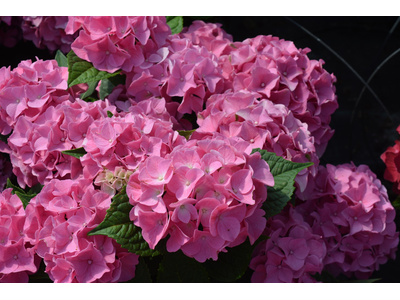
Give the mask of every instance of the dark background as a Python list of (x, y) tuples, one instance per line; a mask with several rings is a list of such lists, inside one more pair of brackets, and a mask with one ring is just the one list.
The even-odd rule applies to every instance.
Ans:
[[(391, 192), (392, 184), (382, 178), (386, 166), (380, 159), (380, 155), (399, 138), (396, 128), (400, 125), (400, 77), (400, 53), (394, 56), (381, 67), (369, 84), (371, 88), (380, 99), (390, 114), (390, 119), (382, 107), (369, 91), (365, 90), (357, 107), (355, 105), (364, 85), (347, 66), (324, 45), (304, 31), (297, 25), (291, 22), (291, 19), (305, 28), (325, 43), (341, 56), (365, 81), (385, 59), (400, 47), (400, 23), (397, 27), (398, 17), (254, 17), (236, 17), (218, 17), (206, 18), (206, 22), (220, 23), (225, 31), (233, 36), (234, 41), (240, 41), (260, 35), (273, 35), (283, 39), (293, 41), (297, 48), (308, 48), (312, 50), (308, 55), (310, 59), (323, 59), (325, 63), (324, 68), (337, 77), (336, 92), (338, 98), (339, 108), (332, 116), (331, 127), (336, 131), (320, 161), (322, 165), (330, 164), (337, 165), (353, 161), (355, 165), (367, 164), (387, 188), (390, 200), (394, 200), (397, 196)], [(0, 46), (0, 66), (16, 67), (21, 60), (30, 59), (35, 60), (35, 56), (41, 59), (49, 59), (54, 58), (55, 53), (50, 53), (46, 50), (37, 49), (30, 41), (21, 41), (12, 49)], [(381, 278), (381, 282), (400, 282), (400, 251), (397, 251), (397, 259), (380, 267), (379, 271), (375, 272), (372, 278)], [(185, 26), (191, 25), (192, 18), (185, 17)], [(400, 229), (400, 216), (396, 220), (397, 228)], [(351, 117), (354, 112), (354, 120), (351, 124)]]

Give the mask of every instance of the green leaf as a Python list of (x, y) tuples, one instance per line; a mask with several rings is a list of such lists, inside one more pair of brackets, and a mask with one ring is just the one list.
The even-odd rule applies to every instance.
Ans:
[(57, 61), (59, 67), (68, 67), (68, 61), (66, 56), (59, 50), (58, 49), (55, 56), (55, 60)]
[(63, 154), (67, 155), (72, 156), (79, 159), (79, 158), (83, 156), (87, 153), (83, 147), (82, 147), (71, 150), (67, 150), (60, 152)]
[(13, 190), (12, 194), (13, 193), (14, 195), (15, 191), (18, 191), (22, 193), (25, 193), (25, 191), (21, 188), (20, 187), (13, 184), (9, 178), (7, 178), (7, 181), (6, 188), (12, 188)]
[(100, 95), (100, 99), (103, 100), (110, 94), (115, 87), (116, 86), (120, 84), (125, 84), (126, 78), (126, 76), (120, 74), (114, 77), (108, 78), (102, 80), (101, 83), (99, 91)]
[(397, 210), (400, 209), (400, 196), (398, 196), (392, 203), (393, 207)]
[(207, 272), (203, 265), (194, 259), (187, 256), (180, 250), (179, 251), (170, 253), (169, 251), (164, 255), (163, 259), (160, 264), (157, 277), (157, 282), (162, 283), (209, 283), (209, 278)]
[(166, 16), (167, 24), (171, 29), (171, 33), (173, 34), (176, 34), (181, 32), (183, 28), (183, 17), (181, 16), (168, 16), (167, 18)]
[(196, 131), (196, 129), (192, 129), (194, 130), (187, 130), (189, 131), (182, 130), (178, 130), (178, 133), (183, 136), (184, 136), (188, 141), (192, 133)]
[(15, 193), (20, 199), (23, 204), (24, 210), (28, 204), (29, 204), (30, 200), (36, 196), (38, 194), (30, 194), (22, 193), (18, 191), (15, 191)]
[(96, 235), (105, 235), (114, 239), (124, 248), (129, 249), (127, 250), (142, 256), (155, 256), (161, 254), (162, 252), (161, 246), (151, 249), (146, 241), (142, 238), (141, 228), (135, 226), (129, 217), (129, 213), (133, 207), (129, 202), (129, 199), (126, 193), (126, 186), (115, 196), (114, 196), (110, 207), (107, 211), (107, 213), (102, 223), (101, 223), (94, 229), (88, 233), (89, 236)]
[(294, 186), (294, 181), (297, 174), (302, 170), (314, 164), (312, 163), (299, 163), (288, 161), (277, 155), (258, 148), (252, 151), (252, 153), (256, 152), (260, 152), (261, 156), (268, 164), (275, 181), (274, 187), (267, 187), (268, 194), (267, 199), (263, 204), (263, 208), (266, 212), (265, 218), (268, 218), (279, 213), (291, 198), (295, 189)]
[(239, 279), (243, 276), (247, 269), (250, 263), (252, 253), (254, 249), (255, 245), (250, 245), (248, 238), (244, 243), (232, 248), (227, 248), (228, 252), (220, 252), (218, 255), (218, 260), (215, 261), (211, 260), (207, 260), (204, 265), (210, 276), (214, 279), (221, 282), (233, 282)]
[(111, 111), (107, 111), (107, 116), (111, 118), (112, 116), (113, 118), (113, 115)]
[(146, 263), (143, 258), (143, 257), (140, 256), (139, 259), (139, 263), (140, 264), (136, 265), (135, 272), (135, 277), (128, 281), (128, 283), (150, 283), (152, 282), (150, 272), (148, 267)]
[(95, 68), (91, 63), (81, 59), (71, 50), (67, 55), (69, 76), (68, 79), (68, 86), (70, 87), (82, 83), (87, 83), (95, 81), (95, 82), (118, 75), (121, 71), (119, 70), (113, 73), (109, 73), (104, 71), (100, 71)]
[(98, 84), (98, 80), (97, 82), (95, 81), (93, 81), (88, 83), (88, 89), (85, 93), (80, 96), (81, 99), (84, 100), (88, 97), (92, 95), (96, 88)]
[[(35, 185), (34, 187), (27, 192), (26, 192), (21, 188), (20, 187), (13, 184), (10, 180), (11, 179), (7, 179), (7, 183), (6, 188), (12, 188), (12, 194), (14, 194), (18, 196), (22, 203), (25, 210), (26, 207), (29, 203), (31, 199), (37, 195), (40, 191), (42, 186), (40, 185)], [(40, 186), (40, 190), (39, 191), (39, 186)]]
[(40, 193), (41, 189), (42, 191), (43, 186), (44, 185), (42, 185), (39, 183), (35, 185), (27, 192), (27, 194), (32, 195), (32, 194), (36, 194)]

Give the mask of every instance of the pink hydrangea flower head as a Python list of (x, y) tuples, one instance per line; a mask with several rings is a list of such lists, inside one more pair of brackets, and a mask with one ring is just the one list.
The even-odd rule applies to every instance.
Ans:
[(250, 268), (254, 270), (251, 280), (254, 282), (269, 282), (273, 283), (288, 282), (302, 282), (307, 278), (312, 282), (316, 281), (309, 276), (319, 272), (320, 274), (324, 266), (323, 261), (326, 254), (326, 246), (321, 236), (313, 233), (311, 227), (305, 222), (300, 214), (296, 212), (292, 207), (286, 206), (282, 212), (268, 219), (264, 233), (271, 237), (257, 245), (250, 263)]
[(232, 35), (228, 34), (221, 28), (221, 24), (215, 23), (206, 23), (200, 20), (196, 20), (188, 27), (183, 29), (179, 35), (179, 36), (187, 38), (195, 45), (202, 46), (206, 48), (218, 57), (224, 53), (224, 51), (232, 41)]
[(219, 57), (220, 66), (224, 69), (226, 89), (232, 88), (236, 92), (243, 90), (256, 91), (261, 93), (262, 99), (267, 99), (278, 104), (284, 104), (293, 114), (300, 121), (308, 124), (309, 131), (314, 140), (317, 156), (321, 157), (326, 147), (328, 140), (332, 137), (333, 133), (329, 126), (331, 115), (338, 107), (334, 84), (336, 77), (323, 69), (323, 61), (310, 60), (307, 56), (310, 49), (297, 49), (292, 42), (270, 36), (257, 36), (257, 37), (234, 43), (224, 49), (224, 54)]
[(9, 134), (13, 128), (19, 116), (25, 116), (29, 121), (33, 122), (50, 106), (55, 106), (67, 100), (73, 101), (67, 91), (67, 84), (68, 72), (66, 67), (58, 67), (56, 60), (43, 61), (38, 59), (37, 61), (32, 63), (31, 60), (22, 61), (19, 65), (10, 72), (9, 69), (2, 69), (3, 78), (0, 87), (0, 105), (2, 108), (0, 112), (3, 121), (0, 124), (2, 134)]
[(44, 184), (54, 178), (78, 178), (82, 173), (82, 166), (79, 159), (60, 153), (66, 150), (70, 150), (81, 147), (87, 133), (89, 125), (96, 119), (107, 117), (107, 111), (112, 111), (116, 113), (116, 108), (103, 101), (88, 103), (77, 98), (74, 102), (66, 101), (56, 106), (49, 106), (33, 123), (25, 116), (18, 117), (14, 130), (9, 139), (8, 143), (11, 149), (10, 154), (14, 174), (17, 175), (18, 182), (21, 187), (32, 186), (38, 183)]
[(71, 46), (73, 51), (82, 59), (92, 62), (96, 69), (112, 73), (117, 70), (122, 69), (127, 72), (131, 72), (134, 67), (138, 67), (145, 63), (145, 55), (142, 50), (149, 44), (154, 44), (156, 48), (156, 53), (166, 42), (166, 38), (171, 32), (169, 27), (166, 23), (165, 17), (127, 17), (121, 16), (117, 17), (103, 16), (88, 16), (86, 17), (69, 17), (66, 29), (67, 33), (73, 33), (79, 30), (79, 35), (73, 42)]
[(23, 37), (25, 40), (29, 40), (33, 42), (35, 46), (41, 49), (49, 49), (52, 53), (58, 49), (65, 53), (69, 52), (71, 49), (71, 44), (78, 34), (70, 33), (66, 33), (66, 28), (68, 21), (68, 17), (64, 16), (48, 16), (46, 17), (22, 17), (23, 21), (21, 26), (23, 33)]
[(275, 104), (267, 99), (257, 100), (259, 94), (252, 92), (240, 91), (242, 92), (227, 92), (223, 94), (211, 96), (207, 101), (206, 109), (199, 113), (197, 121), (199, 128), (192, 134), (191, 138), (203, 138), (207, 136), (211, 136), (216, 132), (227, 137), (237, 137), (250, 143), (253, 148), (260, 148), (277, 154), (288, 160), (296, 162), (307, 162), (311, 161), (315, 164), (306, 170), (301, 171), (296, 178), (296, 183), (302, 192), (306, 189), (308, 182), (308, 178), (315, 175), (319, 163), (314, 144), (314, 138), (311, 136), (306, 123), (300, 122), (287, 108), (280, 104)]
[[(395, 253), (399, 240), (399, 236), (394, 221), (395, 211), (388, 198), (386, 189), (366, 165), (355, 166), (354, 164), (346, 164), (335, 166), (327, 164), (326, 168), (320, 166), (319, 171), (314, 180), (314, 188), (310, 188), (306, 194), (307, 201), (296, 206), (296, 210), (306, 217), (305, 219), (315, 233), (322, 236), (327, 249), (327, 255), (324, 260), (325, 269), (330, 271), (335, 275), (342, 273), (350, 277), (355, 276), (360, 279), (366, 279), (376, 270), (378, 270), (380, 264), (395, 258)], [(382, 241), (391, 241), (386, 244)]]
[(128, 258), (123, 250), (119, 248), (116, 242), (107, 236), (88, 236), (87, 233), (98, 226), (102, 222), (111, 203), (111, 195), (94, 188), (90, 180), (82, 179), (72, 180), (68, 179), (64, 180), (53, 179), (43, 187), (42, 191), (34, 198), (30, 202), (26, 209), (30, 214), (24, 226), (29, 234), (29, 242), (37, 254), (45, 260), (46, 272), (54, 282), (112, 282), (125, 281), (134, 277), (134, 272), (125, 272), (121, 278), (123, 265), (122, 258), (130, 265), (134, 267), (138, 262), (137, 255), (133, 254)]
[[(261, 234), (265, 226), (264, 212), (260, 207), (265, 200), (266, 190), (264, 183), (270, 185), (274, 184), (268, 165), (261, 163), (261, 156), (257, 153), (250, 155), (251, 149), (248, 143), (243, 141), (238, 141), (221, 136), (216, 136), (201, 140), (191, 140), (184, 144), (178, 145), (163, 157), (151, 156), (139, 165), (137, 171), (130, 176), (127, 188), (130, 203), (133, 205), (130, 216), (135, 225), (142, 228), (142, 235), (152, 249), (163, 238), (167, 238), (167, 251), (176, 251), (180, 249), (187, 255), (201, 262), (210, 259), (217, 260), (219, 251), (224, 251), (225, 247), (233, 247), (244, 242), (248, 235), (253, 243)], [(168, 177), (159, 175), (171, 173)], [(164, 182), (167, 177), (168, 181)]]
[(25, 223), (26, 215), (22, 203), (18, 196), (11, 194), (12, 189), (8, 188), (1, 192), (0, 197), (0, 281), (3, 282), (27, 282), (27, 271), (31, 274), (37, 272), (37, 266), (35, 262), (35, 254), (32, 250), (31, 246), (25, 238), (24, 221)]

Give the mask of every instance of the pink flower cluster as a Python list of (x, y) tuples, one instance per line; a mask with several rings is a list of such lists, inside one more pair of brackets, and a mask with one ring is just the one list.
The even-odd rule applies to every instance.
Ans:
[(308, 124), (308, 128), (314, 138), (317, 155), (321, 157), (326, 147), (328, 140), (332, 137), (333, 133), (329, 126), (331, 115), (338, 107), (334, 84), (336, 77), (323, 69), (323, 60), (310, 60), (307, 56), (311, 49), (297, 49), (292, 42), (270, 36), (258, 36), (241, 42), (234, 42), (229, 55), (222, 55), (220, 59), (224, 77), (233, 91), (247, 90), (260, 93), (261, 97), (286, 106), (293, 114), (297, 118), (301, 121)]
[(190, 26), (183, 29), (179, 35), (180, 37), (188, 39), (192, 42), (193, 45), (198, 45), (204, 47), (218, 57), (229, 52), (228, 46), (232, 43), (233, 40), (231, 35), (226, 33), (221, 27), (221, 24), (215, 23), (206, 23), (200, 20), (194, 20)]
[(37, 48), (43, 49), (47, 49), (53, 52), (60, 49), (64, 53), (71, 51), (71, 44), (76, 38), (78, 34), (67, 34), (65, 30), (68, 22), (68, 16), (45, 16), (31, 17), (23, 16), (21, 22), (21, 26), (23, 33), (23, 38), (26, 40), (32, 41)]
[(69, 17), (65, 32), (71, 35), (80, 30), (79, 35), (71, 45), (73, 51), (82, 59), (92, 62), (95, 68), (112, 73), (120, 69), (130, 73), (133, 67), (144, 66), (149, 63), (158, 62), (163, 55), (163, 48), (161, 48), (171, 31), (165, 20), (165, 17), (146, 17), (142, 16), (138, 17), (107, 17), (84, 16), (80, 17)]
[(126, 83), (127, 89), (127, 95), (131, 97), (137, 102), (152, 96), (161, 96), (165, 98), (167, 102), (171, 101), (173, 96), (183, 98), (177, 109), (180, 114), (190, 113), (193, 111), (196, 113), (202, 110), (204, 101), (212, 94), (221, 92), (223, 87), (223, 83), (217, 63), (217, 58), (205, 48), (192, 45), (190, 41), (175, 35), (167, 39), (167, 47), (164, 48), (164, 58), (156, 63), (152, 63), (145, 67), (134, 68), (132, 72), (128, 74)]
[(219, 252), (226, 251), (225, 247), (231, 247), (241, 244), (248, 236), (252, 244), (259, 237), (264, 229), (266, 220), (263, 216), (265, 212), (260, 208), (266, 197), (266, 185), (273, 186), (274, 182), (272, 175), (266, 162), (262, 160), (259, 153), (250, 154), (252, 148), (249, 143), (219, 136), (211, 139), (192, 140), (183, 145), (175, 147), (172, 152), (164, 157), (156, 156), (150, 156), (129, 179), (127, 189), (130, 203), (134, 206), (130, 214), (134, 224), (142, 228), (142, 234), (152, 249), (163, 238), (169, 234), (167, 249), (170, 253), (181, 249), (188, 257), (193, 257), (201, 263), (210, 258), (216, 261)]
[(75, 102), (66, 101), (56, 106), (49, 106), (34, 122), (25, 116), (20, 116), (17, 121), (13, 132), (8, 139), (8, 144), (11, 148), (10, 157), (13, 167), (13, 172), (17, 177), (19, 185), (24, 188), (27, 185), (31, 187), (38, 183), (43, 185), (48, 183), (52, 178), (74, 179), (78, 178), (82, 173), (82, 166), (79, 159), (61, 153), (61, 151), (76, 149), (81, 147), (85, 138), (88, 128), (95, 120), (107, 117), (107, 110), (115, 113), (115, 107), (108, 105), (108, 103), (103, 101), (97, 101), (92, 103), (88, 103), (77, 98)]
[(321, 273), (324, 265), (323, 260), (326, 254), (326, 246), (321, 236), (312, 232), (311, 228), (303, 219), (302, 215), (288, 205), (280, 214), (268, 219), (266, 228), (264, 234), (268, 235), (269, 239), (260, 243), (255, 250), (249, 267), (254, 270), (251, 280), (253, 282), (287, 283), (302, 282), (317, 282), (310, 275), (317, 273)]
[(22, 61), (16, 68), (11, 71), (10, 68), (2, 67), (0, 70), (0, 114), (1, 118), (0, 125), (0, 134), (7, 135), (12, 131), (19, 116), (25, 116), (29, 122), (33, 122), (50, 106), (54, 106), (66, 100), (70, 99), (67, 89), (68, 69), (65, 67), (58, 67), (56, 60), (49, 60), (45, 61), (37, 59), (36, 63), (29, 60)]
[(395, 217), (395, 211), (388, 198), (386, 189), (365, 164), (357, 167), (352, 164), (347, 164), (335, 166), (328, 164), (326, 168), (320, 166), (314, 187), (309, 186), (305, 197), (306, 201), (295, 208), (312, 228), (312, 232), (322, 236), (326, 244), (327, 254), (324, 260), (325, 269), (336, 275), (343, 273), (349, 277), (354, 275), (360, 279), (366, 279), (382, 264), (386, 263), (389, 258), (394, 259), (399, 239), (399, 232), (396, 232)]
[(28, 275), (37, 272), (37, 267), (34, 250), (25, 237), (25, 232), (24, 225), (26, 217), (22, 203), (18, 196), (11, 194), (12, 189), (6, 189), (0, 193), (0, 282), (28, 282)]
[(211, 96), (207, 101), (207, 108), (198, 114), (197, 122), (200, 127), (193, 133), (191, 138), (200, 139), (206, 136), (212, 136), (216, 131), (224, 136), (239, 138), (248, 142), (252, 145), (252, 148), (260, 148), (272, 152), (288, 160), (296, 162), (307, 162), (312, 161), (314, 166), (304, 170), (295, 178), (302, 192), (306, 188), (309, 176), (311, 179), (316, 173), (319, 160), (315, 153), (314, 138), (310, 136), (307, 124), (300, 121), (294, 117), (292, 112), (288, 108), (281, 104), (277, 104), (265, 99), (257, 100), (258, 93), (245, 91), (239, 92), (227, 92), (223, 94), (215, 95)]
[[(83, 167), (83, 176), (88, 179), (93, 179), (99, 183), (103, 180), (103, 169), (114, 173), (124, 171), (135, 172), (139, 165), (149, 157), (154, 156), (159, 156), (163, 157), (175, 147), (186, 142), (185, 138), (172, 129), (172, 124), (163, 99), (152, 98), (137, 105), (130, 108), (130, 112), (96, 120), (91, 123), (87, 130), (87, 134), (82, 144), (87, 154), (80, 159)], [(99, 174), (100, 178), (95, 179)]]
[[(125, 106), (134, 105), (138, 102), (153, 97), (162, 97), (166, 100), (171, 115), (186, 129), (191, 129), (192, 125), (182, 118), (183, 114), (198, 113), (203, 109), (203, 105), (205, 101), (210, 95), (222, 92), (224, 84), (217, 61), (217, 57), (205, 48), (194, 45), (187, 39), (174, 35), (167, 38), (164, 47), (158, 48), (153, 44), (153, 48), (143, 47), (143, 51), (152, 51), (153, 54), (147, 55), (149, 59), (139, 66), (135, 66), (131, 72), (125, 72), (127, 76), (124, 92), (120, 87), (116, 88), (119, 93), (114, 101), (125, 102)], [(114, 98), (114, 95), (110, 95), (109, 99)], [(179, 102), (173, 101), (177, 99), (182, 99)], [(123, 110), (122, 106), (119, 107)]]
[(311, 134), (314, 138), (317, 155), (321, 157), (326, 147), (328, 140), (332, 137), (333, 133), (329, 126), (331, 114), (338, 108), (334, 84), (336, 77), (323, 69), (323, 61), (310, 60), (307, 56), (311, 49), (297, 49), (292, 42), (270, 36), (260, 36), (240, 42), (231, 42), (231, 37), (224, 32), (217, 24), (207, 24), (197, 20), (188, 29), (184, 29), (180, 35), (190, 39), (194, 44), (205, 47), (217, 56), (219, 65), (225, 84), (224, 90), (240, 91), (245, 90), (260, 93), (261, 98), (270, 100), (275, 103), (284, 105), (302, 122), (307, 123)]
[(135, 267), (138, 263), (138, 256), (123, 249), (112, 239), (106, 236), (99, 235), (95, 236), (88, 236), (87, 233), (98, 226), (102, 222), (111, 203), (111, 196), (94, 188), (92, 182), (86, 179), (72, 180), (60, 180), (54, 179), (44, 186), (42, 191), (34, 198), (30, 202), (26, 209), (26, 220), (24, 226), (26, 240), (35, 247), (31, 248), (43, 259), (46, 266), (46, 272), (54, 282), (126, 282), (135, 276)]
[[(111, 197), (125, 185), (131, 208), (130, 220), (141, 229), (143, 237), (152, 249), (165, 237), (168, 252), (179, 251), (201, 262), (218, 259), (218, 254), (249, 240), (252, 245), (263, 234), (270, 237), (257, 246), (250, 265), (254, 271), (252, 282), (315, 282), (311, 275), (325, 270), (365, 279), (396, 253), (399, 238), (394, 221), (395, 212), (380, 181), (366, 166), (345, 165), (321, 167), (319, 161), (333, 132), (329, 126), (331, 115), (338, 106), (334, 88), (335, 76), (323, 69), (323, 61), (310, 60), (307, 56), (311, 49), (297, 49), (292, 42), (269, 36), (261, 36), (234, 43), (231, 36), (221, 29), (221, 25), (196, 21), (179, 34), (172, 35), (164, 17), (84, 17), (24, 17), (23, 26), (24, 36), (40, 47), (67, 52), (70, 46), (80, 58), (91, 62), (99, 70), (110, 72), (121, 70), (126, 77), (125, 85), (116, 86), (106, 100), (88, 103), (78, 98), (86, 86), (67, 87), (68, 68), (60, 68), (55, 61), (24, 61), (11, 71), (9, 67), (0, 69), (0, 133), (9, 136), (7, 145), (0, 143), (0, 151), (9, 153), (14, 173), (21, 187), (43, 184), (44, 188), (23, 211), (21, 201), (7, 189), (0, 196), (0, 282), (28, 281), (28, 274), (36, 271), (39, 257), (43, 259), (50, 278), (56, 282), (109, 282), (126, 281), (134, 277), (138, 256), (123, 249), (113, 240), (105, 236), (86, 236), (101, 223), (111, 202)], [(296, 178), (297, 206), (288, 205), (281, 213), (267, 220), (262, 205), (267, 197), (267, 186), (274, 186), (274, 179), (267, 164), (258, 152), (251, 154), (253, 148), (261, 148), (294, 162), (314, 162), (313, 166), (301, 171)], [(0, 192), (4, 186), (8, 162), (0, 160)], [(79, 159), (60, 153), (82, 147), (87, 153)], [(192, 130), (194, 114), (198, 127), (187, 140), (175, 130)], [(385, 157), (393, 168), (397, 162), (391, 151)], [(11, 19), (1, 19), (9, 25)]]

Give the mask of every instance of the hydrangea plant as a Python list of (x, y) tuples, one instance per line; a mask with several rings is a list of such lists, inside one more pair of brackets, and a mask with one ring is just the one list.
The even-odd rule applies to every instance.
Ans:
[[(323, 69), (324, 61), (309, 59), (310, 48), (299, 49), (290, 41), (263, 35), (237, 42), (217, 24), (195, 21), (184, 29), (182, 17), (79, 16), (75, 17), (20, 17), (23, 37), (36, 45), (57, 52), (54, 60), (22, 61), (16, 68), (4, 67), (0, 69), (0, 150), (2, 154), (0, 180), (0, 282), (27, 282), (43, 269), (52, 282), (235, 282), (250, 272), (251, 282), (320, 282), (322, 273), (367, 279), (383, 264), (394, 257), (400, 237), (394, 222), (395, 211), (382, 184), (367, 166), (350, 164), (321, 166), (320, 160), (334, 131), (330, 126), (331, 116), (338, 106), (335, 88), (336, 77)], [(390, 166), (385, 176), (396, 182), (396, 150), (393, 146), (381, 157)], [(0, 20), (11, 26), (10, 17)]]

